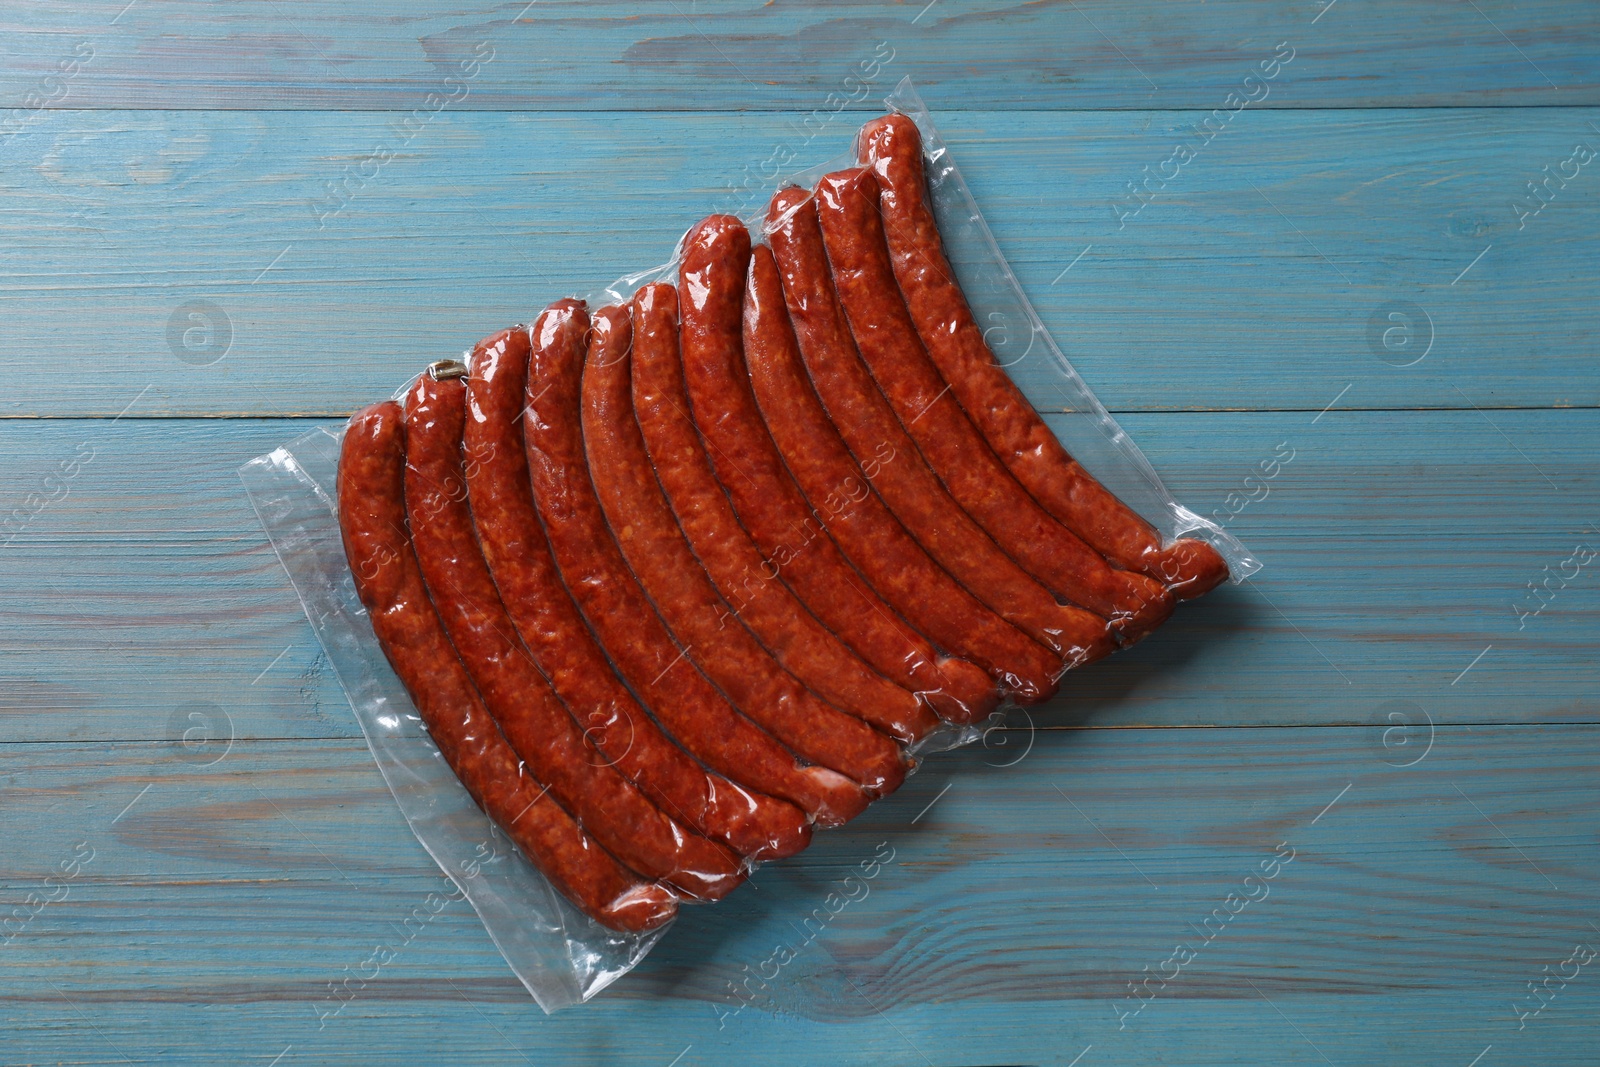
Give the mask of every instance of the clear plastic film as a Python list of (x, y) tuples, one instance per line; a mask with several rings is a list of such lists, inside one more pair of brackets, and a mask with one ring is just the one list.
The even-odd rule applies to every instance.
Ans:
[(479, 915), (497, 948), (540, 1006), (549, 1013), (584, 1001), (635, 967), (671, 924), (642, 935), (622, 935), (595, 922), (563, 898), (476, 805), (429, 737), (407, 693), (376, 642), (346, 562), (335, 505), (337, 465), (343, 434), (319, 427), (244, 465), (239, 472), (258, 516), (342, 685), (377, 765), (414, 834)]
[[(479, 808), (445, 763), (375, 639), (346, 562), (337, 513), (335, 484), (343, 432), (316, 429), (245, 465), (240, 472), (251, 501), (342, 684), (380, 770), (419, 841), (470, 902), (515, 973), (547, 1013), (584, 1001), (638, 965), (671, 923), (644, 935), (619, 934), (588, 917), (561, 896)], [(907, 78), (885, 101), (889, 108), (914, 120), (922, 139), (928, 193), (946, 251), (976, 322), (1002, 327), (984, 332), (997, 361), (1006, 366), (1076, 461), (1156, 529), (1166, 545), (1183, 536), (1208, 541), (1227, 563), (1230, 579), (1238, 583), (1261, 566), (1231, 534), (1183, 506), (1171, 495), (1145, 457), (1075, 372), (1032, 307), (998, 248), (929, 113)], [(584, 297), (590, 309), (627, 304), (640, 287), (655, 281), (676, 282), (684, 250), (681, 244), (669, 262), (625, 277)], [(928, 731), (907, 748), (918, 758), (974, 741), (1001, 719), (996, 716)], [(778, 178), (769, 193), (790, 186), (812, 187), (824, 175), (859, 165), (853, 152)], [(755, 242), (762, 242), (768, 215), (764, 201), (742, 218)], [(586, 710), (571, 708), (581, 721)]]
[[(1166, 544), (1183, 537), (1197, 537), (1211, 544), (1228, 564), (1230, 581), (1238, 584), (1261, 569), (1261, 564), (1232, 533), (1181, 504), (1168, 490), (1148, 460), (1077, 373), (1039, 317), (1003, 255), (923, 100), (907, 76), (883, 101), (888, 109), (913, 119), (921, 135), (930, 204), (936, 214), (944, 248), (974, 316), (999, 363), (1011, 370), (1025, 365), (1036, 372), (1019, 381), (1038, 411), (1062, 415), (1050, 424), (1069, 453), (1115, 495), (1159, 530)], [(587, 295), (589, 305), (625, 303), (639, 286), (654, 281), (675, 282), (682, 248), (662, 265), (623, 276), (610, 285)], [(788, 185), (811, 189), (826, 174), (860, 165), (854, 151), (850, 151), (775, 178), (767, 195)], [(766, 198), (757, 196), (757, 206), (739, 216), (758, 242), (767, 224)]]
[[(1005, 327), (993, 332), (995, 358), (1008, 368), (1030, 363), (1047, 365), (1051, 373), (1028, 379), (1049, 383), (1029, 398), (1040, 411), (1064, 411), (1066, 416), (1050, 423), (1064, 446), (1094, 477), (1159, 530), (1168, 544), (1179, 537), (1197, 537), (1210, 543), (1228, 564), (1230, 582), (1239, 583), (1262, 568), (1260, 563), (1231, 533), (1176, 501), (1147, 459), (1076, 372), (1042, 322), (1002, 254), (933, 119), (908, 77), (884, 100), (888, 108), (912, 118), (921, 133), (930, 195), (947, 252), (977, 321)], [(828, 168), (815, 168), (806, 175), (825, 172)], [(805, 175), (790, 180), (804, 184)]]

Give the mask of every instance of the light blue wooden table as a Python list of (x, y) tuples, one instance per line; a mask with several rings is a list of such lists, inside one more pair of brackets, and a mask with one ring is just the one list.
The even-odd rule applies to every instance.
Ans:
[[(0, 182), (1, 511), (0, 550), (0, 1060), (7, 1064), (855, 1064), (945, 1067), (1010, 1064), (1596, 1065), (1600, 1056), (1600, 661), (1600, 303), (1600, 6), (1578, 0), (830, 3), (235, 0), (16, 0), (0, 12)], [(1188, 606), (1140, 648), (1073, 677), (1059, 701), (979, 747), (933, 760), (900, 794), (717, 907), (689, 910), (646, 964), (586, 1006), (545, 1017), (401, 820), (234, 472), (240, 463), (389, 391), (418, 368), (566, 293), (663, 259), (688, 222), (735, 201), (777, 147), (820, 160), (844, 149), (858, 121), (902, 75), (916, 79), (1023, 285), (1077, 367), (1189, 505), (1221, 516), (1267, 565), (1257, 579)], [(894, 852), (869, 891), (805, 944), (794, 923), (884, 841)], [(1179, 138), (1237, 93), (1258, 97), (1180, 168), (1167, 163)], [(800, 949), (775, 978), (749, 981), (780, 942)], [(1245, 79), (1284, 47), (1294, 54), (1267, 82)], [(1137, 214), (1126, 188), (1160, 174)], [(1289, 453), (1271, 480), (1245, 479)]]

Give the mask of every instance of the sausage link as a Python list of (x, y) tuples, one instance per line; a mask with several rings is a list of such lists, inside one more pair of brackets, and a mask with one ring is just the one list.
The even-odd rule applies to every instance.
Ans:
[(1228, 577), (1227, 565), (1211, 545), (1190, 538), (1163, 549), (1158, 532), (1111, 493), (1073, 459), (1004, 370), (998, 366), (977, 325), (945, 255), (937, 223), (926, 200), (921, 139), (914, 122), (904, 115), (887, 115), (866, 124), (858, 138), (859, 159), (874, 168), (881, 187), (880, 204), (895, 274), (921, 337), (943, 377), (1004, 464), (1042, 506), (1106, 558), (1168, 584), (1173, 594), (1186, 599), (1203, 593)]
[[(911, 461), (887, 466), (873, 482), (879, 493), (919, 540), (978, 596), (997, 606), (982, 590), (1001, 588), (958, 567), (953, 559), (981, 560), (992, 573), (1007, 572), (1031, 585), (1038, 585), (999, 548), (950, 495), (925, 462), (861, 359), (832, 285), (814, 197), (793, 186), (774, 195), (768, 214), (769, 239), (784, 278), (785, 295), (807, 368), (841, 435), (864, 465), (870, 452), (885, 448)], [(1174, 603), (1163, 587), (1142, 575), (1113, 570), (1093, 551), (1079, 552), (1080, 600), (1084, 607), (1110, 619), (1119, 637), (1128, 643), (1149, 632), (1169, 616)]]
[(938, 727), (939, 720), (914, 694), (875, 672), (810, 613), (783, 581), (741, 526), (716, 478), (688, 411), (678, 340), (678, 300), (673, 285), (654, 282), (639, 289), (633, 299), (632, 395), (634, 411), (658, 478), (683, 531), (728, 604), (780, 661), (813, 691), (837, 707), (908, 743)]
[(580, 384), (589, 323), (587, 311), (579, 301), (559, 301), (543, 312), (534, 326), (523, 421), (524, 440), (535, 502), (564, 580), (594, 632), (626, 680), (679, 743), (708, 766), (748, 788), (792, 801), (825, 826), (853, 818), (867, 801), (855, 783), (825, 768), (802, 765), (778, 742), (739, 714), (676, 643), (626, 564), (607, 527), (585, 462), (580, 421)]
[(779, 665), (735, 616), (716, 591), (689, 546), (657, 482), (633, 410), (631, 398), (631, 321), (627, 307), (603, 307), (592, 315), (590, 343), (582, 380), (582, 425), (591, 476), (614, 537), (637, 579), (681, 644), (696, 651), (704, 672), (745, 714), (803, 758), (847, 776), (876, 796), (893, 790), (903, 782), (907, 768), (898, 746), (886, 735), (822, 702)]
[(517, 754), (596, 840), (631, 868), (702, 899), (719, 899), (738, 886), (745, 874), (733, 852), (685, 829), (653, 805), (629, 780), (593, 751), (515, 634), (477, 544), (464, 479), (461, 443), (465, 417), (465, 384), (459, 379), (438, 380), (424, 373), (408, 395), (405, 419), (407, 442), (405, 497), (414, 549), (432, 601), (487, 707)]
[[(1039, 506), (1001, 463), (954, 399), (944, 400), (948, 389), (928, 357), (894, 279), (877, 206), (877, 183), (871, 171), (863, 168), (827, 175), (817, 186), (818, 215), (836, 288), (861, 356), (927, 461), (962, 507), (1023, 567), (1061, 595), (1129, 621), (1136, 637), (1146, 601), (1127, 573), (1111, 569), (1101, 557)], [(1163, 595), (1155, 610), (1171, 609)], [(1155, 592), (1147, 580), (1144, 591)]]
[[(822, 487), (852, 484), (863, 471), (884, 504), (863, 490), (860, 510), (869, 513), (884, 511), (877, 525), (895, 528), (897, 518), (908, 534), (974, 596), (1006, 620), (1078, 663), (1107, 652), (1114, 646), (1106, 619), (1075, 606), (1058, 604), (1050, 592), (1006, 555), (946, 492), (883, 401), (855, 352), (828, 279), (814, 205), (801, 190), (791, 189), (773, 199), (768, 219), (775, 222), (772, 251), (757, 250), (750, 285), (751, 293), (770, 292), (772, 300), (789, 305), (799, 347), (782, 343), (766, 347), (766, 361), (749, 360), (752, 381), (768, 425), (793, 471), (804, 465), (818, 468)], [(815, 364), (848, 363), (866, 392), (880, 404), (863, 420), (846, 408), (830, 418), (809, 379), (801, 358), (808, 348)], [(781, 247), (789, 262), (782, 279), (774, 257)], [(804, 270), (796, 270), (798, 259), (809, 259)]]
[(618, 931), (640, 932), (661, 926), (675, 915), (678, 903), (670, 888), (640, 880), (595, 843), (524, 768), (481, 701), (431, 605), (407, 531), (404, 497), (405, 439), (400, 405), (390, 401), (368, 407), (352, 417), (343, 443), (338, 474), (339, 517), (343, 542), (358, 593), (385, 655), (407, 689), (440, 754), (481, 808), (502, 828), (559, 892), (595, 921)]
[[(816, 522), (766, 433), (747, 385), (740, 387), (738, 375), (743, 375), (738, 337), (744, 264), (732, 268), (732, 289), (724, 278), (715, 315), (690, 315), (695, 289), (680, 288), (681, 337), (685, 357), (690, 343), (720, 346), (717, 358), (730, 368), (726, 388), (718, 388), (715, 378), (698, 384), (686, 373), (693, 408), (706, 413), (696, 421), (718, 477), (732, 499), (738, 516), (760, 549), (817, 617), (882, 673), (925, 696), (943, 718), (964, 722), (982, 718), (998, 704), (998, 691), (981, 668), (964, 660), (941, 656), (863, 581)], [(716, 216), (692, 230), (684, 245), (690, 250), (709, 224), (738, 224), (726, 216)], [(708, 293), (701, 289), (702, 308)]]
[[(745, 364), (745, 348), (771, 343), (785, 334), (793, 342), (781, 301), (755, 320), (743, 288), (751, 257), (748, 232), (730, 216), (713, 216), (692, 230), (685, 244), (679, 291), (686, 298), (682, 310), (682, 360), (696, 421), (708, 443), (718, 477), (751, 531), (764, 530), (777, 544), (766, 553), (784, 567), (800, 553), (789, 545), (837, 545), (871, 585), (909, 623), (938, 643), (972, 660), (1025, 700), (1042, 699), (1052, 691), (1059, 664), (1049, 652), (985, 610), (947, 576), (935, 589), (920, 587), (936, 579), (931, 561), (914, 576), (900, 568), (911, 565), (909, 559), (880, 557), (882, 549), (857, 536), (860, 531), (838, 514), (816, 515), (783, 460), (754, 400)], [(862, 581), (852, 573), (845, 580), (855, 586)]]
[(468, 494), (479, 542), (508, 614), (557, 694), (578, 717), (586, 738), (664, 811), (753, 859), (770, 858), (804, 844), (805, 814), (787, 802), (748, 791), (721, 776), (709, 774), (662, 732), (619, 678), (578, 613), (558, 573), (534, 505), (522, 437), (521, 420), (529, 355), (528, 328), (518, 327), (490, 336), (474, 349), (467, 389), (468, 412), (463, 439)]
[[(1063, 634), (1063, 629), (1078, 622), (1061, 609), (1063, 627), (1030, 638), (1023, 628), (990, 610), (941, 567), (889, 512), (834, 431), (804, 377), (785, 379), (779, 387), (793, 394), (769, 393), (763, 405), (760, 386), (770, 384), (775, 368), (799, 368), (800, 358), (784, 305), (781, 284), (770, 250), (758, 247), (751, 259), (744, 306), (744, 353), (752, 381), (759, 377), (756, 394), (767, 428), (793, 476), (844, 553), (879, 591), (919, 628), (978, 662), (1013, 688), (1047, 690), (1063, 669), (1063, 653), (1047, 654), (1040, 638), (1063, 639), (1071, 656), (1087, 655), (1082, 638), (1098, 641), (1107, 651), (1111, 645), (1104, 619), (1070, 608), (1087, 622), (1077, 633)], [(1048, 608), (1058, 608), (1045, 592), (1039, 590)]]

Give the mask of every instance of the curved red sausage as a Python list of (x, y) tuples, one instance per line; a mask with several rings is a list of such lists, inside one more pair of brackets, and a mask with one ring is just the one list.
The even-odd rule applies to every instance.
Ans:
[(633, 297), (632, 395), (634, 412), (661, 485), (683, 531), (703, 565), (737, 615), (791, 672), (826, 701), (903, 741), (912, 742), (937, 728), (939, 720), (915, 695), (878, 674), (825, 627), (799, 601), (742, 528), (714, 473), (689, 413), (678, 346), (678, 303), (675, 289), (668, 283), (653, 283), (640, 288)]
[(467, 499), (461, 444), (465, 412), (465, 385), (459, 378), (438, 380), (424, 373), (408, 394), (405, 417), (407, 448), (404, 489), (413, 545), (429, 594), (450, 637), (492, 716), (529, 769), (598, 842), (631, 868), (703, 899), (718, 899), (735, 889), (745, 876), (737, 857), (729, 850), (687, 830), (654, 806), (626, 777), (594, 753), (520, 641), (504, 609), (478, 546)]
[(523, 443), (521, 421), (529, 354), (528, 329), (520, 326), (485, 338), (473, 351), (467, 390), (468, 413), (463, 438), (468, 493), (479, 543), (509, 615), (545, 675), (603, 757), (634, 781), (662, 810), (753, 859), (770, 858), (797, 850), (807, 841), (805, 814), (787, 802), (750, 792), (720, 776), (711, 775), (664, 734), (619, 678), (582, 620), (558, 573), (534, 505)]
[[(909, 462), (871, 465), (867, 472), (885, 501), (919, 541), (977, 596), (999, 610), (996, 600), (1009, 587), (1013, 597), (1033, 598), (1050, 595), (995, 544), (950, 495), (925, 462), (859, 356), (832, 285), (814, 198), (804, 190), (792, 186), (773, 196), (766, 221), (769, 240), (783, 276), (784, 292), (805, 364), (839, 432), (864, 467), (878, 450), (907, 457)], [(1144, 576), (1113, 570), (1093, 552), (1083, 552), (1078, 593), (1083, 606), (1109, 619), (1123, 641), (1135, 640), (1165, 620), (1172, 610), (1172, 600), (1164, 588)], [(1009, 582), (996, 581), (998, 575), (1010, 575)]]
[(945, 381), (1004, 464), (1041, 505), (1108, 559), (1166, 583), (1183, 599), (1201, 594), (1227, 578), (1227, 565), (1212, 546), (1194, 539), (1181, 540), (1163, 550), (1158, 532), (1113, 495), (1072, 458), (1003, 369), (997, 365), (971, 313), (944, 252), (936, 220), (926, 200), (921, 140), (914, 122), (904, 115), (887, 115), (866, 124), (858, 140), (860, 159), (874, 168), (881, 186), (880, 205), (894, 272), (921, 337)]
[[(853, 520), (861, 508), (830, 508), (830, 514), (815, 515), (798, 493), (753, 399), (744, 359), (758, 360), (761, 346), (795, 342), (781, 300), (753, 306), (744, 284), (751, 253), (748, 233), (736, 218), (714, 215), (692, 230), (684, 244), (679, 291), (685, 297), (682, 312), (682, 358), (696, 421), (709, 444), (719, 478), (749, 526), (764, 523), (752, 518), (782, 505), (796, 525), (785, 531), (790, 539), (821, 543), (829, 534), (875, 589), (912, 624), (935, 641), (975, 662), (1027, 702), (1042, 700), (1054, 691), (1059, 659), (984, 608), (913, 544), (878, 544)], [(783, 555), (767, 552), (782, 567), (797, 554), (789, 548)], [(742, 344), (738, 307), (744, 294)]]
[[(706, 448), (742, 522), (762, 552), (822, 622), (886, 676), (926, 696), (943, 718), (966, 723), (984, 717), (998, 704), (998, 692), (985, 673), (972, 662), (941, 656), (863, 581), (819, 527), (768, 438), (747, 388), (733, 388), (722, 399), (735, 406), (735, 419), (726, 427), (716, 420), (698, 422)], [(725, 323), (731, 312), (736, 331), (741, 303), (725, 289), (718, 317), (725, 325), (712, 339), (729, 349), (728, 357), (736, 367), (740, 359), (736, 332), (730, 346)], [(686, 342), (694, 325), (683, 312), (690, 290), (680, 289), (680, 335)], [(742, 287), (742, 265), (735, 273), (737, 287)]]
[(523, 422), (524, 440), (535, 501), (562, 576), (591, 627), (623, 675), (674, 738), (709, 767), (751, 789), (792, 801), (826, 826), (840, 823), (859, 813), (868, 800), (855, 783), (825, 768), (803, 766), (778, 742), (747, 720), (707, 681), (686, 651), (679, 648), (629, 569), (607, 527), (585, 461), (580, 422), (580, 382), (590, 320), (584, 306), (576, 301), (559, 301), (543, 312), (534, 326)]
[[(836, 424), (815, 394), (795, 342), (781, 340), (760, 347), (746, 346), (747, 361), (758, 404), (786, 462), (814, 504), (828, 506), (828, 496), (844, 493), (839, 521), (859, 524), (880, 550), (916, 560), (915, 569), (940, 566), (980, 602), (1075, 665), (1106, 654), (1114, 647), (1107, 620), (1076, 606), (1057, 604), (1051, 593), (1008, 558), (944, 492), (909, 440), (882, 439), (852, 456)], [(747, 322), (752, 310), (769, 304), (776, 319), (785, 304), (785, 290), (771, 249), (757, 248), (747, 288)], [(865, 427), (851, 427), (859, 440)]]
[[(939, 641), (959, 642), (958, 649), (1016, 688), (1017, 679), (1040, 691), (1048, 689), (1063, 670), (1113, 649), (1105, 620), (1076, 608), (1062, 608), (1038, 586), (1043, 605), (1033, 605), (1045, 618), (1029, 617), (1027, 625), (991, 610), (943, 569), (889, 512), (839, 438), (803, 374), (783, 379), (761, 408), (768, 429), (790, 471), (845, 554), (903, 615)], [(798, 369), (802, 363), (785, 308), (778, 272), (769, 249), (757, 247), (750, 263), (744, 309), (744, 352), (751, 376), (771, 385), (778, 368)], [(1056, 652), (1041, 657), (1040, 644)], [(888, 466), (898, 457), (890, 455), (879, 466)]]
[[(1107, 607), (1112, 613), (1127, 617), (1137, 636), (1146, 602), (1132, 577), (1108, 567), (1101, 557), (1039, 506), (1001, 463), (954, 399), (927, 355), (895, 281), (879, 216), (876, 178), (863, 168), (826, 175), (817, 186), (818, 213), (835, 287), (862, 358), (930, 466), (965, 510), (1025, 569), (1068, 599)], [(1152, 603), (1157, 614), (1171, 605), (1164, 597)]]
[(874, 795), (892, 791), (903, 782), (907, 768), (897, 744), (865, 723), (824, 704), (778, 664), (735, 616), (715, 589), (688, 544), (656, 480), (631, 403), (631, 320), (625, 307), (602, 307), (592, 314), (590, 342), (582, 379), (582, 426), (591, 477), (613, 535), (639, 582), (683, 647), (694, 650), (704, 673), (751, 719), (805, 759), (848, 776)]
[(590, 839), (522, 765), (483, 705), (430, 603), (407, 532), (403, 482), (405, 463), (403, 416), (399, 405), (391, 400), (365, 408), (350, 419), (341, 451), (338, 475), (339, 518), (344, 546), (358, 592), (385, 655), (407, 689), (439, 752), (482, 809), (503, 829), (557, 890), (593, 919), (615, 930), (638, 932), (660, 927), (677, 913), (677, 900), (667, 887), (641, 881)]

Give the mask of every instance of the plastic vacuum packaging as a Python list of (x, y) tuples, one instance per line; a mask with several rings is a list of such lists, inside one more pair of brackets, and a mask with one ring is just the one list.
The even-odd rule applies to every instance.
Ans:
[(850, 154), (785, 177), (747, 218), (713, 214), (691, 227), (668, 262), (580, 298), (559, 298), (526, 323), (492, 332), (460, 359), (437, 362), (337, 430), (316, 429), (243, 466), (240, 476), (349, 699), (377, 764), (416, 836), (473, 906), (514, 971), (546, 1012), (585, 1001), (642, 960), (682, 907), (735, 893), (757, 863), (783, 859), (895, 791), (923, 758), (979, 738), (1009, 707), (1048, 700), (1064, 675), (1142, 639), (1185, 601), (1260, 566), (1230, 534), (1181, 505), (1061, 354), (1006, 265), (928, 112), (905, 80), (860, 132)]

